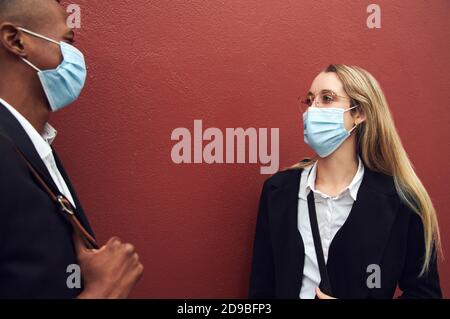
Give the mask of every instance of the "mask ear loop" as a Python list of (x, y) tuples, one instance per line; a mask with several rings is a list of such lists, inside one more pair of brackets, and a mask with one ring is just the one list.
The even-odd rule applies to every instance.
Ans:
[(356, 105), (352, 107), (345, 110), (344, 112), (350, 111), (351, 110), (360, 106), (361, 105)]
[(57, 41), (47, 37), (31, 31), (27, 29), (20, 27), (18, 27), (18, 31), (19, 30), (34, 36), (48, 41), (54, 43), (58, 45), (60, 45), (60, 42)]
[[(349, 135), (351, 135), (354, 130), (359, 126), (359, 124), (355, 124), (353, 128), (349, 131)], [(349, 111), (360, 106), (361, 105), (356, 105), (344, 111), (345, 112)]]
[(21, 58), (24, 62), (30, 66), (38, 72), (40, 72), (42, 71), (33, 64), (31, 62), (24, 58)]
[(355, 126), (349, 131), (349, 135), (351, 135), (354, 130), (359, 126), (359, 124), (355, 124)]
[[(26, 29), (22, 27), (18, 27), (18, 30), (27, 33), (31, 35), (48, 41), (58, 45), (59, 47), (60, 45), (60, 43), (54, 40), (47, 37), (31, 31)], [(42, 72), (42, 71), (29, 61), (27, 59), (23, 58), (21, 58), (22, 60), (38, 72)]]

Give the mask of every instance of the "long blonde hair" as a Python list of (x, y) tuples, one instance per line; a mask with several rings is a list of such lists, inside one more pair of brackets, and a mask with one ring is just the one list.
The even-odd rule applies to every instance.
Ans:
[[(397, 131), (385, 97), (377, 80), (368, 72), (360, 67), (337, 64), (332, 64), (324, 72), (335, 72), (342, 82), (346, 93), (361, 107), (366, 116), (366, 120), (356, 129), (357, 152), (367, 167), (372, 170), (393, 176), (397, 192), (402, 201), (421, 217), (424, 229), (425, 251), (425, 256), (420, 276), (424, 275), (428, 271), (431, 259), (436, 258), (433, 252), (433, 246), (441, 253), (441, 243), (436, 212), (428, 193), (415, 172), (401, 141)], [(306, 168), (318, 159), (306, 158), (291, 168)]]

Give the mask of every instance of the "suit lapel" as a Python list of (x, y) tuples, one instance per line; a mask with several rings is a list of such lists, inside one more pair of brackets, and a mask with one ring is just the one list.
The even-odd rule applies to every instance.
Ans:
[(56, 185), (51, 177), (49, 172), (41, 158), (35, 148), (31, 140), (22, 126), (14, 116), (1, 102), (0, 104), (0, 129), (15, 145), (26, 157), (31, 163), (35, 169), (39, 172), (41, 176), (49, 186), (53, 189), (58, 189)]
[(276, 274), (278, 285), (277, 289), (278, 293), (277, 298), (298, 299), (302, 280), (302, 271), (304, 263), (304, 247), (302, 239), (298, 230), (297, 220), (298, 212), (298, 195), (300, 178), (302, 170), (289, 171), (289, 181), (273, 191), (269, 199), (269, 219), (270, 229), (273, 245), (273, 250), (274, 260), (278, 269)]
[(94, 234), (91, 228), (87, 218), (82, 207), (75, 190), (67, 173), (64, 168), (60, 159), (53, 147), (52, 148), (53, 154), (59, 171), (60, 171), (61, 175), (66, 183), (69, 190), (74, 200), (76, 207), (75, 212), (78, 218), (82, 224), (91, 235), (95, 238)]
[[(21, 125), (11, 112), (0, 102), (0, 133), (5, 135), (5, 137), (11, 140), (30, 162), (46, 183), (54, 192), (59, 193), (58, 187), (54, 182), (48, 170), (33, 144), (28, 135)], [(53, 150), (54, 157), (61, 174), (66, 182), (77, 206), (76, 213), (81, 222), (88, 232), (89, 231), (93, 236), (92, 231), (71, 183), (55, 151)]]
[(366, 168), (363, 181), (358, 192), (357, 198), (346, 221), (334, 238), (330, 246), (327, 266), (334, 295), (338, 298), (365, 298), (369, 297), (371, 290), (367, 285), (367, 278), (373, 272), (367, 272), (367, 266), (372, 265), (380, 265), (381, 261), (396, 215), (398, 202), (391, 194), (395, 192), (394, 186), (390, 184), (388, 178)]

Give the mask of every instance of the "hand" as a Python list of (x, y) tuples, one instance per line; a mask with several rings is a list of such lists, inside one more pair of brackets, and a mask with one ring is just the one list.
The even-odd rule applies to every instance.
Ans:
[(86, 248), (79, 236), (74, 236), (75, 247), (84, 285), (84, 292), (77, 298), (84, 299), (122, 299), (127, 298), (131, 291), (142, 276), (143, 271), (143, 267), (133, 245), (122, 243), (120, 239), (116, 237), (111, 238), (104, 246), (97, 250), (90, 250)]
[(317, 287), (316, 290), (316, 294), (319, 299), (337, 299), (335, 298), (330, 296), (323, 293), (320, 289), (320, 288)]

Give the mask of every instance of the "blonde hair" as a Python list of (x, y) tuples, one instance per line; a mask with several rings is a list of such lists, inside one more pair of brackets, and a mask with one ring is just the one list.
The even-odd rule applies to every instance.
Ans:
[[(441, 245), (438, 222), (436, 212), (428, 193), (415, 172), (401, 141), (397, 131), (385, 97), (377, 80), (368, 72), (360, 67), (337, 64), (332, 64), (324, 72), (335, 72), (343, 84), (345, 91), (355, 103), (359, 104), (367, 119), (356, 129), (357, 152), (367, 167), (372, 170), (393, 176), (397, 192), (401, 200), (415, 212), (419, 215), (423, 223), (425, 246), (425, 256), (420, 276), (424, 275), (428, 271), (431, 260), (436, 257), (433, 253), (433, 245), (441, 253)], [(305, 168), (314, 163), (318, 159), (306, 158), (290, 168)]]

